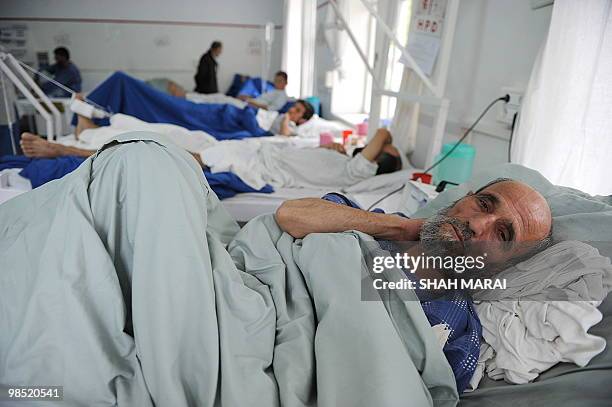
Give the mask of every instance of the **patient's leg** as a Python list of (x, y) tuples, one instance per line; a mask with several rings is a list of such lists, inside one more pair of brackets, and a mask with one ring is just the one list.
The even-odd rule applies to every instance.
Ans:
[(146, 383), (155, 383), (148, 389), (157, 405), (212, 405), (218, 387), (219, 345), (219, 330), (217, 326), (212, 261), (220, 262), (219, 257), (208, 252), (214, 235), (213, 222), (219, 222), (223, 215), (213, 208), (220, 204), (213, 193), (205, 193), (204, 180), (200, 171), (187, 155), (175, 149), (165, 148), (151, 142), (133, 142), (106, 148), (92, 161), (92, 180), (89, 187), (90, 206), (95, 229), (112, 259), (125, 298), (128, 314), (125, 330), (134, 336), (136, 349)]
[(71, 156), (88, 157), (93, 154), (96, 150), (87, 150), (74, 147), (71, 147), (56, 143), (50, 142), (34, 134), (26, 132), (22, 134), (20, 144), (25, 156), (33, 158), (54, 158), (64, 156)]

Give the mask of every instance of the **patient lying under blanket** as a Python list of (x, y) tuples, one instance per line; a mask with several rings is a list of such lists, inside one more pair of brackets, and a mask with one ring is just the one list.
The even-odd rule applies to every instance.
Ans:
[(342, 145), (333, 143), (316, 148), (297, 148), (290, 145), (263, 143), (258, 140), (230, 141), (219, 143), (199, 153), (202, 161), (213, 173), (219, 171), (230, 171), (236, 174), (254, 189), (267, 184), (276, 187), (308, 187), (317, 188), (334, 187), (339, 188), (353, 185), (359, 182), (377, 175), (389, 173), (400, 170), (402, 165), (399, 151), (392, 144), (392, 136), (387, 129), (379, 129), (365, 148), (355, 150), (352, 157), (348, 156)]
[[(273, 134), (268, 129), (261, 128), (257, 121), (255, 109), (249, 107), (244, 109), (228, 104), (199, 104), (164, 93), (145, 83), (122, 72), (115, 72), (88, 95), (88, 99), (114, 113), (122, 113), (150, 123), (165, 123), (177, 125), (190, 130), (202, 130), (219, 140), (269, 136)], [(102, 120), (95, 122), (99, 125), (107, 125), (109, 121)]]
[[(504, 242), (491, 252), (491, 267), (502, 267), (540, 250), (550, 242), (551, 214), (544, 197), (525, 184), (503, 178), (464, 197), (429, 220), (370, 212), (320, 199), (306, 199), (284, 202), (275, 215), (256, 218), (239, 231), (203, 178), (194, 157), (154, 134), (128, 133), (116, 138), (67, 177), (5, 203), (0, 210), (0, 311), (0, 363), (10, 369), (0, 369), (0, 384), (32, 385), (44, 383), (64, 386), (64, 400), (75, 404), (160, 405), (339, 405), (362, 406), (404, 404), (454, 406), (475, 369), (480, 324), (469, 299), (463, 296), (446, 298), (447, 305), (436, 305), (432, 298), (420, 301), (412, 289), (404, 293), (408, 300), (392, 304), (382, 296), (376, 301), (361, 301), (362, 280), (370, 275), (363, 261), (374, 238), (389, 241), (421, 241), (421, 250), (438, 254), (450, 242), (455, 251), (469, 242)], [(441, 337), (431, 325), (453, 330)]]
[[(284, 106), (284, 102), (271, 108), (264, 108), (256, 103), (253, 107), (257, 107), (256, 118), (258, 125), (263, 129), (269, 131), (275, 135), (294, 136), (298, 134), (298, 127), (309, 121), (314, 115), (314, 107), (306, 100), (301, 99), (296, 101), (288, 108), (286, 112), (278, 112), (279, 108)], [(185, 99), (195, 103), (206, 104), (227, 104), (240, 109), (244, 109), (249, 106), (248, 100), (259, 101), (259, 99), (237, 98), (218, 93), (212, 94), (205, 94), (194, 92), (188, 92), (178, 84), (168, 79), (156, 78), (146, 82), (155, 88), (176, 97)], [(274, 94), (274, 92), (270, 92), (263, 95)]]

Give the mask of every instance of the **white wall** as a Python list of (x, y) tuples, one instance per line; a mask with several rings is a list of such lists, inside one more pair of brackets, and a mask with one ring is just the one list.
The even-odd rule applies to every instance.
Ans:
[[(77, 2), (66, 0), (3, 0), (0, 12), (0, 25), (26, 23), (28, 30), (28, 50), (32, 53), (29, 59), (34, 60), (34, 53), (40, 51), (50, 51), (62, 44), (70, 49), (73, 60), (81, 70), (84, 82), (84, 90), (88, 91), (115, 70), (122, 70), (140, 78), (167, 77), (176, 81), (190, 90), (194, 87), (193, 76), (200, 57), (214, 39), (224, 42), (224, 52), (219, 59), (219, 87), (224, 92), (227, 88), (234, 73), (240, 73), (260, 76), (262, 67), (262, 56), (263, 24), (270, 21), (280, 27), (282, 23), (283, 0), (187, 0), (179, 2), (156, 0), (123, 1), (119, 0), (81, 0)], [(275, 43), (271, 65), (272, 73), (280, 67), (282, 34), (278, 28), (275, 33)]]
[[(446, 93), (451, 102), (445, 142), (455, 141), (492, 100), (503, 95), (502, 88), (507, 86), (525, 89), (529, 79), (534, 61), (548, 31), (553, 6), (532, 10), (530, 0), (462, 0), (460, 4), (453, 50), (451, 57)], [(496, 120), (500, 105), (499, 103), (483, 118), (472, 136), (471, 142), (476, 148), (475, 170), (507, 161), (508, 140), (510, 133), (508, 126)]]
[[(549, 27), (552, 5), (532, 11), (529, 0), (461, 0), (460, 5), (447, 85), (446, 94), (451, 102), (445, 142), (455, 141), (488, 104), (491, 100), (502, 95), (502, 88), (507, 86), (525, 88), (531, 72), (531, 68)], [(509, 132), (507, 125), (496, 121), (498, 105), (480, 122), (471, 140), (477, 151), (474, 170), (506, 161)], [(324, 106), (324, 114), (329, 113), (330, 90), (321, 85), (326, 71), (331, 65), (331, 59), (323, 42), (319, 42), (317, 50), (317, 73), (319, 80), (318, 92)], [(416, 150), (411, 159), (415, 165), (423, 166), (431, 133), (432, 116), (423, 115), (422, 124), (420, 128)], [(319, 8), (318, 19), (323, 19), (328, 6)]]

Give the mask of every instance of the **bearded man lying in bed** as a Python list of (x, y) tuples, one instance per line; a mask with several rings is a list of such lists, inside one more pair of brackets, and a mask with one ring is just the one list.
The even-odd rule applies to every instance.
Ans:
[[(506, 243), (492, 257), (498, 265), (526, 255), (521, 243), (531, 242), (539, 249), (549, 241), (552, 221), (550, 209), (542, 196), (526, 184), (511, 180), (499, 180), (471, 193), (430, 219), (410, 219), (394, 214), (372, 213), (320, 199), (286, 201), (272, 218), (263, 219), (267, 229), (258, 229), (238, 252), (233, 239), (238, 229), (215, 199), (189, 155), (153, 135), (134, 133), (121, 136), (67, 177), (9, 201), (0, 210), (0, 219), (6, 228), (0, 231), (0, 264), (9, 284), (4, 313), (25, 323), (21, 329), (11, 329), (10, 318), (0, 323), (5, 352), (18, 360), (22, 355), (32, 367), (19, 363), (19, 384), (35, 380), (75, 380), (88, 377), (88, 397), (93, 397), (93, 390), (109, 390), (107, 371), (121, 376), (121, 383), (110, 387), (117, 393), (130, 388), (134, 398), (145, 385), (156, 404), (197, 405), (183, 400), (211, 400), (198, 405), (212, 405), (216, 392), (237, 385), (243, 388), (258, 383), (269, 383), (272, 372), (277, 382), (293, 381), (279, 373), (292, 364), (269, 362), (283, 354), (282, 348), (260, 357), (262, 322), (275, 322), (275, 313), (313, 302), (305, 288), (288, 306), (275, 307), (258, 297), (267, 293), (288, 295), (295, 275), (274, 289), (259, 287), (268, 275), (260, 274), (279, 261), (282, 273), (295, 273), (297, 258), (288, 262), (275, 251), (291, 237), (298, 239), (314, 234), (356, 230), (380, 239), (395, 241), (423, 241), (425, 250), (434, 241)], [(451, 330), (442, 350), (456, 381), (456, 389), (461, 394), (474, 372), (480, 346), (481, 326), (470, 300), (458, 294), (439, 302), (421, 299), (421, 307), (431, 326), (443, 324)], [(327, 306), (337, 310), (336, 317), (349, 310), (381, 307), (375, 302), (363, 305), (358, 297), (334, 292), (329, 305), (315, 311), (323, 319)], [(36, 299), (29, 307), (60, 301), (62, 313), (45, 320), (44, 309), (29, 312), (27, 324), (20, 318), (20, 304), (29, 296)], [(70, 360), (92, 360), (102, 354), (104, 361), (120, 361), (137, 373), (116, 373), (109, 367), (96, 370), (98, 376), (92, 376), (94, 364), (73, 365)], [(215, 355), (220, 354), (224, 373), (230, 362), (245, 361), (241, 369), (253, 369), (249, 375), (224, 376), (214, 372), (219, 365)], [(311, 331), (274, 338), (274, 332), (283, 332), (287, 325), (264, 332), (270, 344), (291, 339), (292, 343)], [(323, 337), (309, 338), (299, 354), (321, 351)], [(35, 363), (57, 354), (62, 363), (47, 362), (55, 368), (53, 375)], [(39, 344), (55, 344), (43, 359), (29, 356)], [(78, 399), (79, 391), (72, 383), (65, 383), (68, 399)], [(0, 374), (0, 382), (11, 383), (17, 378), (10, 370)], [(241, 301), (249, 301), (248, 313), (233, 315)], [(351, 368), (360, 369), (359, 359), (378, 352), (365, 348)], [(253, 253), (253, 264), (241, 264), (239, 253)], [(240, 270), (254, 266), (254, 276), (226, 270), (235, 266)], [(313, 292), (319, 302), (326, 294), (320, 281)], [(267, 256), (261, 252), (261, 242), (272, 238)], [(54, 282), (28, 286), (36, 278)], [(64, 351), (65, 335), (71, 336), (71, 346)], [(330, 354), (315, 363), (318, 371)], [(39, 325), (50, 319), (54, 329)], [(25, 338), (46, 337), (29, 344)], [(107, 319), (96, 314), (112, 310)], [(337, 329), (354, 329), (353, 322)], [(369, 343), (366, 337), (356, 339), (361, 344)], [(359, 269), (349, 271), (359, 280)], [(364, 329), (359, 335), (377, 335)], [(268, 393), (259, 391), (256, 397), (263, 398)], [(261, 226), (262, 218), (251, 221)], [(139, 361), (127, 358), (135, 353)], [(66, 306), (74, 296), (75, 305)], [(136, 348), (129, 346), (132, 337)], [(238, 339), (245, 332), (251, 335)], [(68, 330), (64, 335), (60, 325)]]

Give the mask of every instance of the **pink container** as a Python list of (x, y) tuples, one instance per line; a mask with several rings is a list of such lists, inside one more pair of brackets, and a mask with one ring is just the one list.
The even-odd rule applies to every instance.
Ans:
[(334, 137), (332, 133), (330, 132), (324, 132), (320, 133), (320, 146), (332, 143), (334, 141)]
[(357, 124), (356, 129), (357, 127), (357, 135), (367, 135), (368, 131), (368, 122), (365, 122)]

